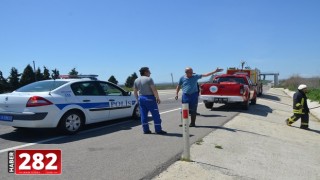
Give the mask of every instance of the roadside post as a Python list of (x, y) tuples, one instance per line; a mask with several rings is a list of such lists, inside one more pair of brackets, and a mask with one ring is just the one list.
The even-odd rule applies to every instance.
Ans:
[(189, 107), (188, 103), (183, 103), (182, 106), (182, 116), (183, 138), (184, 148), (182, 156), (182, 160), (186, 161), (190, 161), (190, 151), (189, 134)]

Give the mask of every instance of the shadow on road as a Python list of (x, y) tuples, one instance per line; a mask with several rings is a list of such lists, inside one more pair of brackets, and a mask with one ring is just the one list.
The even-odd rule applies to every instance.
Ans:
[(266, 106), (261, 104), (257, 104), (255, 105), (251, 105), (249, 109), (250, 110), (244, 111), (241, 112), (244, 113), (255, 115), (266, 117), (270, 112), (271, 114), (273, 110), (268, 106)]
[[(72, 135), (65, 135), (60, 133), (57, 129), (49, 128), (34, 129), (26, 128), (20, 128), (8, 133), (0, 135), (0, 138), (6, 140), (18, 142), (28, 143), (32, 143), (53, 138), (58, 138), (58, 139), (46, 142), (40, 144), (60, 144), (78, 141), (89, 138), (97, 137), (109, 134), (116, 132), (127, 130), (131, 130), (132, 128), (137, 126), (141, 126), (140, 120), (131, 120), (127, 118), (125, 119), (121, 119), (99, 123), (91, 124), (85, 126), (83, 130), (76, 134)], [(182, 137), (182, 133), (169, 133), (160, 136)], [(153, 122), (152, 117), (149, 117), (149, 123)], [(154, 133), (153, 133), (149, 135), (159, 135)], [(195, 135), (190, 134), (190, 137), (193, 137)], [(142, 129), (141, 132), (142, 134)]]
[[(303, 131), (307, 131), (314, 132), (320, 134), (320, 130), (311, 129), (311, 127), (309, 130), (305, 130)], [(295, 128), (300, 129), (300, 127), (291, 126), (293, 127), (291, 128)]]
[[(56, 129), (52, 128), (40, 128), (42, 129), (34, 128), (20, 128), (8, 133), (0, 135), (0, 138), (6, 140), (27, 143), (31, 143), (52, 138), (56, 138), (64, 136), (66, 137), (58, 140), (54, 140), (54, 144), (65, 143), (73, 141), (78, 141), (83, 139), (101, 136), (115, 132), (120, 131), (127, 130), (131, 130), (133, 127), (141, 125), (140, 120), (131, 120), (127, 118), (125, 119), (121, 119), (92, 124), (86, 125), (83, 130), (76, 134), (72, 135), (65, 135)], [(44, 144), (52, 144), (50, 141)], [(148, 119), (152, 122), (152, 117)]]
[[(213, 111), (220, 111), (231, 112), (229, 111), (236, 112), (247, 113), (249, 114), (262, 116), (266, 117), (269, 113), (272, 113), (272, 109), (270, 107), (260, 104), (250, 105), (248, 110), (242, 110), (240, 106), (237, 104), (228, 104), (217, 107), (214, 107), (210, 110)], [(217, 117), (215, 116), (213, 115), (213, 117)], [(204, 116), (203, 114), (202, 116)], [(219, 116), (218, 114), (217, 116)]]
[(227, 117), (225, 116), (212, 114), (208, 115), (209, 114), (201, 114), (198, 116), (207, 117)]
[(318, 130), (311, 129), (308, 131), (314, 132), (320, 134), (320, 131)]
[(241, 107), (237, 104), (222, 104), (224, 105), (219, 105), (221, 106), (211, 108), (211, 111), (218, 111), (227, 112), (231, 111), (236, 112), (242, 112), (241, 109)]
[[(281, 99), (278, 97), (281, 95), (275, 95), (268, 93), (266, 93), (264, 94), (259, 98), (264, 99), (276, 101), (280, 101)], [(287, 95), (286, 97), (288, 97)]]

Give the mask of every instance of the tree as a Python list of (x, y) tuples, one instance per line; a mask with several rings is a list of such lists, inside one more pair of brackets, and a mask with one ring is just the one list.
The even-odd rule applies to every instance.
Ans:
[(44, 79), (44, 75), (41, 73), (41, 69), (38, 67), (38, 69), (36, 71), (36, 80), (39, 81), (40, 81)]
[(60, 71), (55, 68), (56, 69), (52, 70), (52, 74), (51, 75), (52, 79), (56, 79), (59, 78), (60, 73), (58, 72)]
[(21, 77), (20, 81), (20, 85), (23, 86), (29, 84), (33, 82), (35, 82), (35, 74), (30, 64), (28, 64), (24, 70)]
[(137, 74), (135, 72), (130, 76), (128, 77), (125, 83), (125, 86), (129, 88), (132, 88), (135, 80), (138, 78)]
[(17, 69), (13, 67), (12, 68), (10, 74), (10, 76), (8, 78), (9, 87), (9, 91), (12, 91), (17, 89), (20, 87), (19, 80), (19, 76), (20, 78), (21, 74), (19, 74)]
[(76, 68), (73, 68), (69, 73), (69, 75), (73, 75), (76, 76), (78, 75), (78, 71), (76, 71)]
[(43, 76), (43, 80), (47, 80), (50, 79), (50, 72), (44, 65), (43, 69), (44, 67)]
[(113, 84), (118, 84), (118, 82), (114, 76), (113, 75), (107, 80), (110, 82), (115, 83)]
[(3, 76), (3, 74), (1, 70), (0, 72), (0, 93), (4, 93), (8, 91), (9, 87), (9, 85), (7, 81)]

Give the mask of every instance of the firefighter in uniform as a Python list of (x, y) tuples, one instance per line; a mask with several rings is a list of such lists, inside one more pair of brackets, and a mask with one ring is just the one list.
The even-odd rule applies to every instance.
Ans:
[(298, 91), (294, 94), (293, 99), (293, 111), (294, 115), (287, 119), (286, 122), (287, 125), (290, 126), (299, 119), (301, 118), (301, 124), (300, 128), (308, 130), (309, 129), (308, 125), (309, 121), (309, 109), (307, 103), (307, 95), (306, 97), (307, 90), (307, 86), (304, 84), (302, 84), (298, 86)]

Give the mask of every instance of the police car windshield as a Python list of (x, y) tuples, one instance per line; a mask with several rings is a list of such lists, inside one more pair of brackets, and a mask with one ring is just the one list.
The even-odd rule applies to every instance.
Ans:
[(37, 81), (39, 82), (35, 82), (22, 87), (16, 90), (16, 92), (45, 92), (53, 90), (67, 83), (69, 81)]

